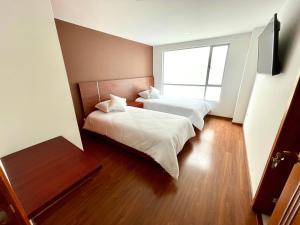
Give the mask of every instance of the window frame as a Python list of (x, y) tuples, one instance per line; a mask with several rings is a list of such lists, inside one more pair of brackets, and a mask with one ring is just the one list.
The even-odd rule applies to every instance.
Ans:
[[(202, 99), (208, 101), (214, 101), (212, 100), (206, 100), (206, 95), (207, 87), (219, 87), (221, 88), (221, 92), (220, 95), (221, 97), (223, 84), (224, 79), (224, 75), (225, 69), (227, 65), (228, 51), (229, 53), (230, 44), (228, 43), (223, 43), (225, 44), (220, 44), (204, 46), (177, 49), (167, 50), (163, 52), (162, 63), (162, 93), (164, 93), (164, 87), (165, 85), (174, 86), (189, 86), (200, 87), (204, 87), (204, 95)], [(204, 85), (196, 84), (183, 84), (165, 83), (164, 80), (164, 70), (165, 72), (164, 66), (165, 66), (164, 62), (165, 52), (177, 51), (184, 50), (199, 48), (206, 48), (204, 47), (208, 47), (210, 48), (209, 53), (207, 70), (206, 75), (205, 83)], [(223, 72), (222, 80), (220, 85), (209, 84), (208, 82), (209, 80), (209, 76), (211, 68), (211, 65), (213, 50), (214, 47), (219, 47), (221, 46), (227, 46), (227, 51), (225, 61), (225, 63), (222, 74)], [(220, 101), (220, 100), (221, 99), (217, 100)]]

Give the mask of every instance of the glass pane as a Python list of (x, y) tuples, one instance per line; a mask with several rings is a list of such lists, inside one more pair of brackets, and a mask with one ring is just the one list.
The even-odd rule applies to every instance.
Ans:
[(219, 101), (220, 99), (221, 91), (221, 87), (207, 87), (206, 92), (205, 100), (206, 98), (206, 100), (215, 101)]
[(219, 46), (213, 47), (212, 54), (211, 62), (211, 66), (209, 76), (208, 84), (217, 85), (221, 85), (222, 83), (223, 76), (225, 65), (228, 47), (227, 45), (225, 46)]
[(196, 86), (188, 86), (170, 85), (164, 85), (163, 94), (167, 96), (175, 96), (186, 97), (197, 98), (201, 98), (201, 100), (204, 96), (204, 87)]
[(209, 55), (210, 47), (204, 47), (202, 48), (198, 48), (170, 51), (164, 53), (164, 83), (179, 84), (197, 84), (204, 85), (206, 80), (207, 71)]

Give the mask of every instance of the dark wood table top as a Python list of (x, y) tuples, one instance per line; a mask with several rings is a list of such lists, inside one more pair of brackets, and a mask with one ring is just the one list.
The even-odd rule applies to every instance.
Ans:
[(58, 137), (33, 146), (4, 157), (1, 160), (11, 183), (23, 206), (29, 218), (33, 217), (65, 194), (89, 176), (101, 168), (99, 161), (89, 154), (82, 151), (74, 145), (62, 137)]
[(127, 105), (130, 106), (134, 107), (143, 108), (144, 106), (143, 102), (129, 101), (127, 101)]

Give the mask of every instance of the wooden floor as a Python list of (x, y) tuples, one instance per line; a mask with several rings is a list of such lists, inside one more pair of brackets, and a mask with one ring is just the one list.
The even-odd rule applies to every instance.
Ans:
[(148, 225), (248, 225), (256, 224), (255, 216), (250, 209), (250, 198), (248, 178), (245, 161), (245, 152), (241, 127), (223, 119), (208, 117), (203, 131), (198, 133), (184, 148), (178, 157), (180, 169), (179, 181), (172, 180), (155, 162), (140, 157), (108, 142), (95, 137), (83, 137), (85, 149), (100, 159), (103, 167), (94, 177), (78, 189), (34, 220), (39, 225)]

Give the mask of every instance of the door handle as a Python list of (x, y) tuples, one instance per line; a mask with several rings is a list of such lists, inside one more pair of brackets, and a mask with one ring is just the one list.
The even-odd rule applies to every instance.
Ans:
[(293, 163), (295, 163), (300, 162), (300, 155), (294, 152), (288, 151), (285, 151), (281, 152), (277, 152), (275, 156), (272, 157), (272, 159), (271, 168), (273, 169), (277, 168), (277, 167), (280, 163), (286, 159), (287, 159)]
[(277, 168), (277, 167), (282, 160), (283, 162), (284, 158), (282, 152), (277, 152), (275, 156), (272, 157), (272, 159), (271, 168), (273, 169)]

